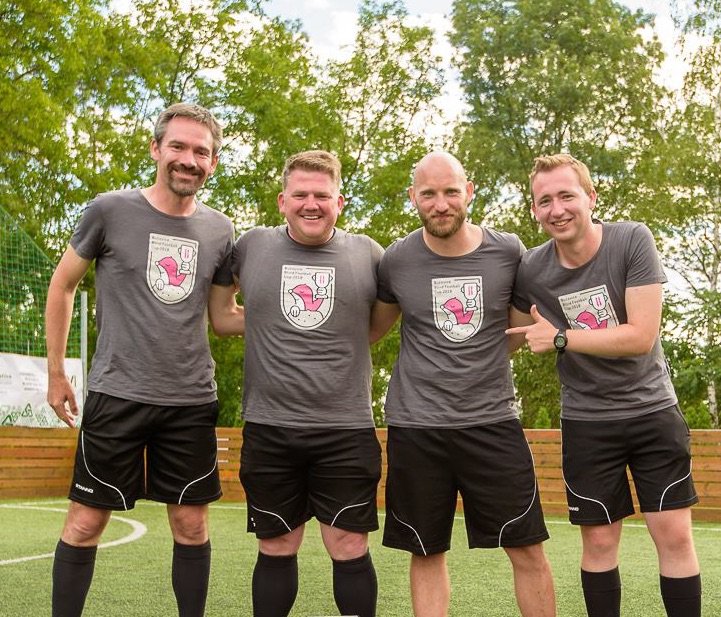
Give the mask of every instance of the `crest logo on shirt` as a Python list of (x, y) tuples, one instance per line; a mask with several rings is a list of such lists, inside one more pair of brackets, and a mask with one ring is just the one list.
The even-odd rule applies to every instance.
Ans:
[(437, 327), (448, 340), (455, 342), (462, 342), (474, 336), (480, 329), (483, 319), (484, 309), (483, 305), (482, 276), (467, 277), (437, 278), (432, 279), (432, 288), (434, 319)]
[(156, 298), (167, 304), (174, 304), (182, 301), (190, 295), (194, 287), (196, 275), (198, 249), (199, 243), (194, 240), (151, 233), (149, 237), (149, 244), (147, 266), (147, 283)]
[(335, 292), (335, 267), (316, 267), (296, 265), (284, 265), (282, 269), (282, 277), (280, 294), (281, 310), (288, 321), (297, 328), (304, 330), (312, 330), (323, 324), (329, 317), (333, 311)]
[(559, 302), (568, 322), (572, 329), (588, 329), (586, 330), (612, 328), (618, 326), (619, 322), (608, 292), (606, 285), (601, 285), (595, 287), (564, 295), (558, 298)]

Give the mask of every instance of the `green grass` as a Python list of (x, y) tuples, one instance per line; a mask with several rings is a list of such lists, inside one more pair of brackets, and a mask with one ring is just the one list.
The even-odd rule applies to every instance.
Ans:
[[(164, 507), (140, 501), (135, 510), (118, 515), (144, 523), (148, 532), (136, 541), (100, 550), (93, 580), (84, 615), (103, 617), (165, 617), (177, 614), (170, 584), (170, 559), (172, 545)], [(257, 550), (254, 537), (246, 533), (244, 504), (218, 504), (211, 507), (211, 530), (213, 561), (206, 617), (251, 616), (250, 581)], [(456, 520), (453, 545), (448, 558), (453, 590), (451, 615), (455, 617), (512, 617), (519, 614), (516, 607), (510, 565), (503, 550), (467, 550), (463, 520)], [(0, 561), (53, 552), (64, 520), (65, 500), (52, 501), (5, 501), (0, 504)], [(659, 594), (656, 558), (649, 535), (640, 523), (633, 521), (625, 525), (622, 544), (621, 569), (624, 584), (623, 615), (636, 617), (656, 617), (664, 614)], [(49, 615), (52, 559), (45, 559), (0, 565), (0, 617), (41, 617)], [(554, 571), (559, 617), (580, 617), (585, 615), (579, 581), (580, 540), (578, 531), (562, 519), (548, 517), (551, 538), (545, 545)], [(330, 561), (324, 551), (316, 522), (309, 522), (299, 558), (300, 588), (292, 617), (338, 615), (332, 598)], [(379, 617), (407, 617), (411, 615), (406, 554), (380, 546), (380, 532), (371, 535), (372, 553), (379, 580)], [(695, 524), (695, 537), (703, 574), (704, 596), (703, 617), (721, 616), (721, 524)], [(107, 542), (125, 537), (133, 530), (127, 523), (112, 519), (102, 541)], [(57, 511), (19, 508), (24, 503)]]

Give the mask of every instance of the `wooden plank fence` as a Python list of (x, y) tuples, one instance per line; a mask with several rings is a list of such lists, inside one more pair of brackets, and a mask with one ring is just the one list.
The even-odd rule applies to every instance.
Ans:
[[(0, 427), (0, 498), (51, 497), (66, 496), (71, 478), (78, 430), (7, 427)], [(693, 474), (701, 502), (693, 508), (694, 520), (721, 522), (721, 430), (693, 430), (692, 435)], [(561, 470), (561, 454), (560, 431), (528, 429), (526, 435), (533, 453), (544, 512), (551, 514), (566, 514), (565, 490)], [(245, 497), (238, 479), (239, 461), (242, 438), (241, 429), (219, 427), (217, 431), (219, 468), (224, 495), (223, 499), (229, 501), (243, 501)], [(383, 448), (383, 473), (378, 494), (379, 505), (384, 506), (385, 473), (386, 469), (385, 446), (387, 433), (385, 429), (378, 429), (377, 434)]]

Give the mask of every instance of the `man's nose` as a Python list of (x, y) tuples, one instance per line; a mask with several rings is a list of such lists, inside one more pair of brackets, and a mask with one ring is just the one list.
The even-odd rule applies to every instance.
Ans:
[(562, 213), (564, 210), (564, 206), (562, 200), (559, 198), (552, 198), (550, 206), (550, 211), (552, 215), (555, 214)]
[(450, 206), (449, 205), (445, 197), (441, 196), (439, 196), (436, 200), (435, 207), (436, 211), (444, 212), (448, 210)]
[(197, 162), (194, 153), (190, 150), (183, 150), (179, 156), (179, 163), (184, 166), (193, 169), (197, 168)]

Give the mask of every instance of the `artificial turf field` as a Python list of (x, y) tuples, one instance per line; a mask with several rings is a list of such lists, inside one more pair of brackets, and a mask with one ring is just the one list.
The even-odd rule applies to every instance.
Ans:
[[(114, 515), (103, 538), (104, 543), (120, 542), (99, 551), (94, 579), (83, 614), (89, 617), (168, 617), (177, 614), (170, 584), (170, 561), (172, 542), (163, 506), (140, 500), (134, 510)], [(67, 501), (62, 500), (0, 501), (0, 617), (49, 617), (52, 558), (32, 558), (53, 552), (63, 524)], [(250, 583), (257, 550), (255, 538), (245, 532), (245, 504), (222, 503), (211, 505), (212, 570), (206, 617), (251, 616)], [(453, 545), (448, 558), (452, 586), (451, 611), (452, 617), (511, 617), (519, 615), (514, 599), (511, 567), (502, 549), (468, 551), (462, 517), (455, 522)], [(665, 615), (658, 590), (658, 571), (652, 543), (642, 521), (630, 520), (624, 526), (621, 554), (621, 572), (624, 585), (622, 615), (632, 617), (658, 617)], [(551, 538), (545, 545), (554, 573), (559, 617), (581, 617), (585, 615), (579, 580), (580, 539), (578, 530), (561, 518), (547, 517)], [(310, 521), (306, 528), (306, 537), (299, 555), (300, 584), (292, 617), (334, 616), (338, 614), (332, 598), (330, 561), (323, 548), (316, 522)], [(379, 581), (378, 617), (407, 617), (412, 615), (408, 585), (408, 555), (380, 546), (380, 532), (371, 534), (371, 549)], [(696, 523), (694, 535), (703, 575), (703, 617), (721, 617), (721, 524)]]

